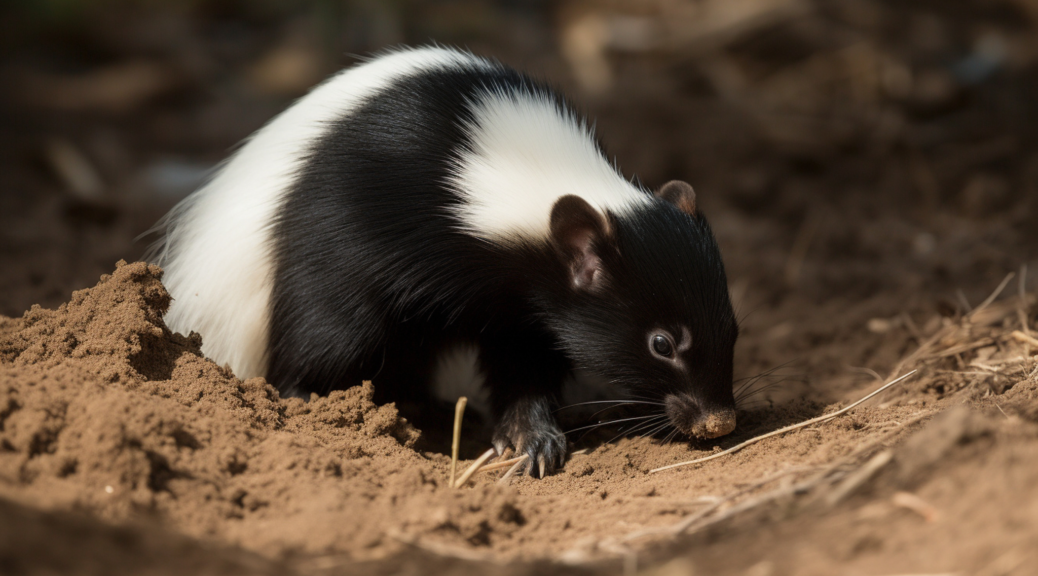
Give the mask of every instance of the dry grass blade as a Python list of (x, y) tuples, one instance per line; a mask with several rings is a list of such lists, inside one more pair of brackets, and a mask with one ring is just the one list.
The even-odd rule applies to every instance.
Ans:
[(756, 498), (750, 499), (735, 505), (721, 513), (700, 523), (688, 527), (682, 532), (689, 533), (694, 533), (724, 521), (737, 515), (765, 505), (780, 499), (802, 493), (812, 488), (824, 479), (826, 472), (805, 481), (789, 486), (779, 487)]
[(866, 440), (853, 449), (851, 453), (836, 461), (833, 465), (841, 466), (849, 463), (868, 453), (877, 447), (882, 445), (894, 436), (898, 434), (902, 431), (926, 418), (933, 416), (936, 412), (928, 412), (924, 411), (916, 414), (902, 422), (892, 429), (870, 440)]
[(745, 487), (715, 500), (704, 508), (674, 524), (666, 526), (648, 528), (629, 533), (620, 540), (625, 543), (644, 537), (666, 535), (675, 535), (683, 533), (697, 522), (704, 519), (725, 504), (734, 500), (740, 496), (747, 494), (774, 481), (790, 475), (813, 470), (814, 467), (798, 467), (789, 468), (760, 479)]
[(930, 522), (936, 521), (940, 515), (938, 510), (917, 495), (909, 492), (899, 491), (892, 498), (893, 505), (908, 509), (920, 515), (925, 521)]
[(460, 443), (460, 438), (463, 414), (467, 403), (467, 397), (461, 396), (458, 400), (456, 406), (453, 432), (452, 447), (452, 455), (449, 484), (448, 487), (454, 487), (455, 483), (456, 472)]
[(460, 547), (419, 538), (415, 535), (405, 533), (398, 529), (392, 528), (386, 531), (387, 536), (397, 541), (426, 551), (438, 556), (460, 559), (473, 562), (495, 562), (494, 555), (468, 548)]
[(796, 424), (753, 438), (721, 452), (705, 457), (689, 461), (674, 464), (650, 470), (650, 474), (670, 469), (704, 462), (730, 454), (768, 438), (781, 435), (794, 430), (830, 420), (848, 412), (848, 411), (906, 379), (916, 373), (916, 369), (888, 383), (857, 401), (834, 413), (821, 416)]
[(910, 365), (925, 354), (935, 345), (940, 341), (959, 328), (956, 326), (946, 326), (938, 331), (908, 356), (899, 361), (892, 372), (889, 377), (893, 377), (893, 375), (899, 372), (906, 366)]
[[(969, 326), (986, 326), (1002, 322), (1011, 309), (1004, 306), (991, 306), (1016, 274), (1010, 272), (992, 293), (978, 307), (969, 310), (959, 323), (949, 324), (940, 329), (924, 342), (911, 354), (899, 361), (890, 375), (891, 377), (919, 360), (930, 360), (954, 356), (995, 343), (995, 338), (980, 338), (967, 342), (960, 342), (954, 346), (946, 347), (948, 340), (956, 340), (964, 334), (970, 334)], [(1016, 311), (1021, 319), (1021, 323), (1026, 329), (1026, 317), (1022, 310), (1028, 304), (1028, 297), (1021, 287), (1021, 302)], [(1027, 271), (1023, 268), (1020, 273), (1022, 280)], [(942, 347), (945, 349), (934, 352), (934, 347)], [(964, 301), (963, 306), (969, 306)]]
[(458, 488), (463, 486), (471, 476), (484, 465), (486, 461), (493, 457), (496, 453), (495, 448), (490, 448), (479, 457), (473, 464), (468, 467), (453, 487)]
[(1020, 271), (1018, 289), (1019, 299), (1020, 303), (1016, 310), (1021, 327), (1022, 332), (1027, 336), (1031, 335), (1030, 329), (1028, 325), (1027, 313), (1025, 310), (1028, 304), (1028, 300), (1026, 292), (1027, 264), (1023, 264)]
[[(505, 460), (503, 460), (490, 464), (485, 465), (478, 470), (477, 473), (490, 472), (510, 467), (518, 463), (524, 462), (529, 457), (525, 453), (524, 455)], [(588, 449), (582, 449), (571, 453), (574, 456), (586, 453)], [(510, 449), (506, 449), (506, 453), (510, 451)]]
[(1007, 275), (999, 285), (982, 303), (969, 313), (969, 316), (973, 317), (992, 303), (1001, 293), (1015, 275), (1015, 272), (1009, 272)]
[[(814, 488), (825, 481), (834, 479), (833, 472), (841, 469), (882, 444), (901, 431), (925, 418), (934, 415), (928, 412), (917, 414), (897, 426), (897, 429), (885, 433), (857, 447), (849, 454), (825, 466), (793, 467), (758, 480), (721, 498), (713, 499), (708, 506), (672, 525), (642, 529), (627, 535), (621, 540), (625, 542), (651, 536), (674, 536), (698, 531), (739, 514), (767, 504), (781, 498), (803, 493)], [(816, 471), (812, 476), (799, 483), (774, 489), (760, 496), (743, 501), (711, 517), (720, 507), (787, 475)], [(850, 477), (840, 486), (849, 485), (852, 480), (856, 488), (889, 462), (890, 450), (885, 450), (872, 458), (864, 467), (869, 471), (856, 473), (860, 481)]]
[(868, 481), (892, 460), (894, 453), (890, 450), (885, 450), (878, 453), (863, 466), (854, 473), (849, 476), (826, 497), (826, 503), (831, 506), (835, 505), (849, 496), (862, 485)]
[(950, 348), (933, 355), (936, 358), (944, 358), (952, 356), (990, 345), (996, 342), (994, 338), (982, 338), (980, 339)]
[(516, 463), (524, 461), (529, 456), (525, 455), (489, 464), (480, 468), (478, 472), (489, 472), (510, 467)]
[(1015, 331), (1010, 334), (1013, 338), (1022, 343), (1029, 344), (1029, 345), (1038, 347), (1038, 339), (1028, 335), (1020, 331)]
[(724, 498), (687, 517), (683, 520), (675, 525), (646, 529), (631, 533), (623, 538), (623, 542), (628, 542), (645, 537), (664, 535), (675, 535), (680, 534), (692, 525), (708, 516), (718, 509), (724, 504), (730, 501), (730, 498)]
[(526, 454), (521, 457), (514, 459), (514, 464), (498, 479), (497, 484), (502, 485), (508, 484), (511, 478), (521, 467), (526, 461), (528, 457)]

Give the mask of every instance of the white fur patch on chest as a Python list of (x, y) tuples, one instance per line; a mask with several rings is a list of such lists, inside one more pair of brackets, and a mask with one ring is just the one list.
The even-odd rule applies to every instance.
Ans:
[(464, 200), (457, 213), (464, 231), (481, 238), (506, 243), (517, 238), (540, 240), (548, 237), (550, 214), (556, 200), (564, 195), (577, 195), (602, 212), (622, 213), (650, 201), (650, 197), (622, 177), (600, 152), (588, 127), (548, 96), (523, 92), (503, 92), (494, 90), (483, 93), (474, 105), (474, 122), (467, 127), (472, 141), (472, 150), (461, 153), (449, 183)]

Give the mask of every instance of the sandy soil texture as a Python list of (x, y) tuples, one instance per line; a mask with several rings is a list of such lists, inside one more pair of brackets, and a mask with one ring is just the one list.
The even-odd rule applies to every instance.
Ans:
[[(1010, 298), (922, 329), (925, 340), (897, 369), (921, 371), (897, 390), (840, 418), (760, 443), (705, 464), (653, 473), (654, 468), (705, 455), (769, 429), (837, 409), (803, 402), (746, 413), (739, 433), (710, 447), (637, 438), (590, 445), (570, 459), (562, 473), (541, 481), (519, 477), (501, 486), (498, 472), (478, 475), (474, 483), (461, 489), (447, 488), (448, 456), (413, 449), (420, 434), (389, 405), (373, 405), (371, 383), (310, 400), (282, 399), (262, 378), (242, 381), (199, 355), (199, 339), (171, 333), (160, 319), (170, 300), (153, 265), (123, 264), (55, 311), (35, 307), (19, 319), (4, 319), (0, 327), (0, 497), (33, 509), (86, 513), (98, 527), (92, 537), (110, 546), (118, 531), (98, 524), (141, 525), (138, 547), (148, 549), (150, 533), (169, 530), (191, 560), (214, 569), (315, 572), (440, 556), (455, 562), (509, 563), (515, 570), (544, 559), (588, 570), (612, 570), (613, 563), (652, 562), (682, 549), (697, 552), (667, 565), (676, 570), (701, 563), (714, 573), (753, 568), (764, 573), (830, 573), (836, 565), (864, 570), (976, 570), (1035, 561), (1038, 539), (1038, 386), (1035, 342), (1012, 324), (1034, 313), (1034, 297)], [(28, 549), (7, 548), (0, 559), (15, 567)], [(30, 512), (9, 503), (0, 511), (10, 522)], [(208, 550), (183, 536), (246, 550)], [(62, 516), (35, 516), (35, 522), (54, 522)], [(162, 561), (153, 550), (145, 563)], [(958, 361), (969, 369), (947, 370)], [(98, 545), (86, 555), (107, 553)]]
[[(1032, 0), (912, 2), (881, 0), (559, 0), (552, 2), (485, 2), (481, 0), (102, 2), (9, 2), (0, 8), (0, 352), (0, 574), (326, 574), (612, 574), (781, 576), (1030, 575), (1038, 563), (1038, 203), (1038, 10)], [(571, 456), (561, 474), (539, 481), (521, 477), (499, 486), (500, 471), (479, 475), (462, 489), (446, 488), (452, 407), (376, 406), (368, 384), (307, 402), (281, 399), (262, 378), (242, 382), (201, 356), (197, 337), (170, 333), (161, 320), (168, 301), (159, 270), (138, 262), (148, 240), (135, 241), (248, 135), (327, 75), (389, 45), (432, 40), (471, 48), (554, 83), (593, 120), (609, 156), (651, 189), (675, 177), (689, 181), (719, 240), (740, 325), (735, 377), (740, 399), (736, 432), (711, 442), (662, 442), (616, 426), (571, 434)], [(718, 453), (753, 437), (841, 410), (887, 381), (914, 370), (913, 376), (841, 417), (774, 437), (704, 463), (653, 473), (655, 468)], [(478, 422), (470, 417), (464, 424), (463, 466), (488, 447)], [(624, 417), (621, 411), (572, 415), (566, 429)]]

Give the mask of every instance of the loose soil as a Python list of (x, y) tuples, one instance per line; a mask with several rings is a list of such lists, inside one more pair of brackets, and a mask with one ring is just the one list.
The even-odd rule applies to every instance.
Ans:
[[(585, 568), (609, 558), (654, 559), (690, 542), (684, 532), (710, 532), (711, 545), (694, 561), (719, 570), (760, 562), (780, 573), (827, 573), (835, 561), (865, 569), (899, 565), (935, 570), (981, 569), (989, 562), (1033, 562), (1037, 529), (1038, 383), (1033, 376), (1036, 349), (1005, 332), (1017, 313), (1033, 314), (1033, 297), (999, 302), (959, 320), (938, 321), (924, 359), (908, 357), (906, 363), (925, 372), (879, 404), (697, 466), (652, 473), (653, 468), (702, 456), (767, 430), (837, 408), (802, 400), (742, 413), (739, 432), (708, 447), (637, 438), (590, 446), (570, 459), (562, 473), (539, 481), (524, 476), (499, 486), (495, 474), (479, 475), (470, 487), (447, 488), (448, 456), (413, 448), (420, 435), (391, 405), (375, 406), (370, 382), (310, 400), (283, 399), (261, 378), (242, 381), (200, 355), (200, 338), (171, 333), (160, 318), (170, 302), (155, 265), (119, 263), (116, 270), (54, 311), (34, 306), (19, 319), (3, 319), (0, 341), (0, 496), (36, 510), (73, 511), (116, 525), (137, 524), (243, 549), (305, 573), (407, 556), (414, 549), (455, 559), (514, 564), (548, 559)], [(1014, 370), (941, 370), (951, 351), (973, 360), (974, 367), (1009, 366)], [(869, 468), (888, 446), (895, 446), (892, 464)], [(752, 553), (738, 547), (740, 539), (759, 532)], [(701, 518), (677, 534), (666, 530), (691, 518)], [(937, 545), (939, 557), (919, 553)]]
[[(157, 5), (131, 10), (117, 3), (60, 23), (11, 19), (1, 37), (0, 98), (0, 380), (0, 574), (631, 574), (850, 575), (929, 574), (1024, 575), (1038, 563), (1038, 275), (1038, 115), (1034, 114), (1038, 76), (1038, 14), (1030, 2), (899, 3), (882, 1), (704, 0), (691, 4), (621, 0), (518, 4), (454, 1), (408, 4), (402, 13), (355, 10), (344, 19), (357, 25), (326, 38), (329, 15), (271, 2), (234, 7), (210, 0), (183, 12)], [(408, 407), (372, 403), (377, 381), (308, 400), (282, 399), (264, 379), (242, 380), (201, 356), (198, 336), (171, 333), (161, 319), (169, 303), (158, 268), (138, 261), (146, 243), (132, 242), (188, 190), (177, 188), (311, 85), (343, 64), (342, 52), (365, 53), (399, 41), (422, 43), (430, 38), (471, 47), (558, 83), (592, 117), (609, 153), (652, 188), (674, 177), (691, 181), (721, 245), (740, 322), (735, 375), (742, 394), (735, 433), (710, 442), (663, 441), (612, 427), (573, 437), (563, 472), (540, 481), (522, 476), (498, 485), (499, 472), (479, 474), (463, 488), (448, 489), (450, 416), (406, 420)], [(702, 457), (788, 425), (833, 412), (913, 369), (911, 378), (843, 416), (764, 441), (705, 463), (653, 473), (654, 468)], [(469, 462), (487, 447), (478, 420), (466, 420), (462, 457)], [(100, 189), (67, 161), (70, 147), (97, 174)], [(386, 30), (396, 17), (402, 38), (365, 36), (358, 30)], [(568, 428), (623, 415), (572, 415)], [(298, 72), (299, 56), (320, 68), (308, 76)]]

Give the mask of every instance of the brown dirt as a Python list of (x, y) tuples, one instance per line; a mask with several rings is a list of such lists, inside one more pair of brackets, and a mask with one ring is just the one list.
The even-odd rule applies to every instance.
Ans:
[[(572, 457), (561, 474), (539, 481), (521, 477), (507, 486), (494, 485), (497, 474), (478, 475), (474, 484), (458, 490), (447, 489), (448, 457), (413, 449), (419, 433), (389, 405), (374, 406), (370, 383), (309, 400), (283, 399), (262, 379), (240, 380), (201, 356), (199, 338), (170, 333), (160, 318), (170, 301), (154, 265), (120, 263), (114, 272), (55, 311), (34, 307), (20, 319), (3, 319), (0, 334), (0, 497), (37, 509), (83, 513), (116, 525), (139, 524), (196, 538), (239, 547), (304, 573), (403, 555), (414, 548), (446, 557), (495, 562), (550, 560), (590, 566), (605, 558), (658, 558), (673, 550), (673, 535), (653, 533), (701, 513), (704, 519), (692, 526), (696, 562), (715, 572), (763, 561), (778, 573), (828, 573), (834, 563), (869, 570), (900, 564), (930, 570), (981, 569), (988, 563), (1033, 561), (1038, 528), (1038, 478), (1037, 381), (1025, 377), (1035, 361), (1021, 360), (1016, 377), (941, 372), (941, 352), (929, 348), (931, 365), (910, 362), (927, 372), (880, 404), (856, 409), (851, 415), (761, 443), (707, 464), (653, 474), (649, 470), (720, 449), (640, 438), (599, 445)], [(961, 321), (937, 323), (944, 350), (966, 348), (985, 366), (1031, 353), (1003, 330), (1019, 306), (1000, 302)], [(783, 424), (834, 409), (801, 402), (745, 414), (740, 432), (715, 444), (725, 446)], [(958, 407), (896, 448), (893, 462), (849, 492), (844, 487), (877, 454), (951, 404)], [(957, 544), (936, 561), (918, 552), (950, 539)], [(906, 489), (922, 500), (915, 513), (897, 502)], [(962, 391), (935, 397), (930, 391), (937, 384)], [(754, 534), (754, 553), (743, 550), (745, 535)], [(0, 510), (12, 522), (25, 510)], [(224, 563), (245, 562), (228, 550)], [(764, 497), (765, 505), (734, 513)]]
[[(1013, 332), (1038, 337), (1038, 96), (1038, 13), (1032, 0), (924, 2), (877, 0), (561, 0), (557, 2), (289, 2), (95, 3), (73, 0), (60, 3), (7, 3), (0, 28), (0, 121), (0, 316), (0, 365), (0, 574), (628, 574), (851, 575), (928, 574), (1025, 575), (1038, 563), (1038, 350)], [(495, 486), (496, 472), (455, 491), (445, 488), (450, 421), (424, 418), (420, 434), (362, 387), (309, 401), (283, 400), (262, 380), (240, 381), (200, 356), (198, 339), (169, 333), (160, 320), (168, 299), (153, 267), (111, 263), (139, 258), (146, 244), (132, 242), (191, 187), (190, 180), (322, 77), (354, 60), (342, 56), (431, 39), (466, 46), (555, 82), (594, 118), (609, 155), (651, 187), (676, 177), (692, 182), (722, 248), (740, 323), (735, 375), (746, 388), (733, 435), (695, 444), (620, 437), (618, 429), (574, 439), (574, 453), (559, 476)], [(913, 378), (845, 415), (702, 464), (651, 474), (654, 467), (696, 458), (847, 405), (894, 375), (915, 369)], [(78, 152), (101, 187), (54, 156), (56, 144)], [(463, 457), (470, 460), (486, 448), (474, 423), (466, 422)], [(972, 312), (1012, 270), (1017, 274), (989, 307)]]

